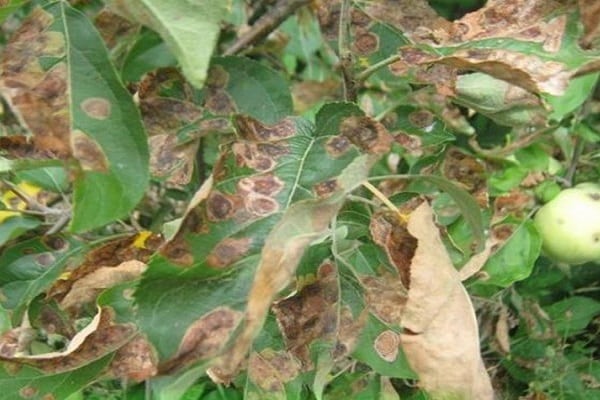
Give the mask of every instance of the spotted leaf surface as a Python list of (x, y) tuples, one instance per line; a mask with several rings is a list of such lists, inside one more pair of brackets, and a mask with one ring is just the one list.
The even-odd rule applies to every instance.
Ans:
[(43, 8), (35, 8), (12, 37), (3, 53), (0, 89), (21, 123), (32, 135), (27, 137), (9, 136), (2, 147), (14, 158), (61, 159), (71, 163), (74, 188), (74, 208), (70, 229), (77, 232), (97, 227), (123, 216), (136, 205), (147, 187), (148, 175), (148, 151), (144, 132), (138, 112), (129, 94), (120, 82), (99, 35), (86, 17), (65, 2), (55, 2)]
[[(347, 104), (333, 104), (321, 110), (314, 127), (304, 120), (287, 118), (269, 126), (247, 116), (235, 116), (237, 139), (225, 147), (213, 170), (213, 184), (203, 201), (190, 210), (174, 238), (163, 247), (150, 263), (136, 295), (139, 312), (139, 323), (157, 349), (163, 360), (176, 355), (187, 330), (194, 324), (200, 324), (201, 331), (208, 332), (219, 326), (227, 326), (218, 343), (213, 343), (205, 354), (197, 354), (195, 358), (200, 359), (217, 353), (228, 339), (228, 335), (240, 322), (238, 312), (246, 312), (243, 338), (232, 355), (236, 359), (244, 357), (275, 295), (288, 284), (305, 249), (311, 242), (327, 232), (329, 222), (343, 204), (345, 196), (365, 179), (372, 163), (392, 143), (389, 135), (381, 125), (363, 115), (357, 107)], [(216, 317), (209, 318), (218, 306), (225, 306)]]

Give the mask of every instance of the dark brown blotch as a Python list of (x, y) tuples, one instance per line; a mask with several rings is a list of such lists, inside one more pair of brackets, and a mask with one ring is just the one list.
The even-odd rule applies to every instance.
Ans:
[(205, 104), (206, 109), (216, 115), (227, 115), (235, 113), (237, 109), (234, 101), (226, 91), (218, 89), (210, 92), (207, 97)]
[(109, 163), (107, 157), (98, 143), (80, 130), (73, 130), (71, 139), (73, 154), (80, 164), (83, 170), (87, 171), (108, 172), (109, 168)]
[(234, 206), (234, 202), (227, 196), (217, 191), (212, 191), (207, 200), (207, 215), (209, 220), (214, 221), (221, 221), (229, 218), (233, 215), (235, 211)]
[(355, 145), (361, 149), (373, 154), (382, 154), (386, 153), (390, 150), (393, 138), (382, 124), (367, 116), (352, 116), (343, 120), (340, 126), (340, 133), (351, 141)]
[(250, 238), (225, 238), (214, 247), (207, 257), (206, 262), (209, 267), (222, 269), (229, 266), (242, 258), (246, 255), (250, 248), (252, 241)]
[(411, 112), (408, 116), (409, 122), (414, 126), (421, 129), (425, 128), (432, 125), (434, 121), (434, 117), (432, 113), (426, 110), (418, 110)]
[(223, 89), (227, 86), (229, 79), (229, 73), (220, 65), (213, 65), (210, 69), (206, 81), (206, 87), (213, 90), (216, 89)]
[(170, 360), (161, 365), (159, 369), (160, 373), (167, 373), (176, 369), (184, 367), (196, 361), (207, 358), (216, 354), (226, 343), (229, 339), (230, 334), (242, 318), (241, 312), (224, 307), (220, 307), (205, 315), (190, 325), (183, 337), (176, 355)]
[(320, 198), (325, 198), (332, 194), (338, 189), (338, 181), (335, 179), (331, 179), (326, 181), (318, 183), (319, 184), (314, 185), (313, 189), (316, 195)]
[(234, 123), (238, 133), (243, 139), (258, 142), (272, 142), (291, 137), (296, 134), (296, 127), (295, 123), (292, 119), (286, 118), (275, 124), (270, 125), (264, 124), (258, 120), (249, 116), (241, 115), (235, 116)]
[(335, 136), (329, 139), (325, 145), (326, 150), (328, 154), (335, 158), (336, 158), (344, 154), (351, 147), (351, 143), (349, 139), (343, 136)]
[(241, 192), (253, 192), (272, 197), (281, 191), (284, 186), (284, 182), (279, 178), (270, 174), (268, 175), (261, 175), (248, 177), (241, 179), (238, 183), (238, 187)]
[(379, 46), (379, 37), (371, 32), (359, 32), (355, 37), (353, 45), (355, 50), (357, 54), (362, 56), (366, 56), (373, 53), (378, 50)]
[(272, 198), (254, 193), (250, 193), (249, 195), (244, 198), (246, 209), (249, 213), (255, 216), (259, 217), (263, 217), (274, 213), (279, 210), (279, 204)]

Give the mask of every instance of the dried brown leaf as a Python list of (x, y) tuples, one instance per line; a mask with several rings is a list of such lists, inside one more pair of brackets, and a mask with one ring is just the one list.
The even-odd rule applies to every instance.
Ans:
[(421, 386), (432, 395), (433, 399), (454, 396), (458, 398), (486, 400), (494, 397), (490, 381), (480, 356), (478, 327), (472, 304), (449, 257), (441, 240), (439, 232), (433, 220), (433, 211), (427, 203), (423, 203), (410, 216), (408, 224), (408, 232), (418, 240), (418, 244), (411, 268), (411, 283), (403, 315), (403, 326), (405, 330), (400, 337), (402, 346), (411, 366), (419, 376)]
[(98, 294), (103, 290), (125, 282), (132, 281), (140, 277), (147, 267), (145, 263), (135, 260), (130, 260), (113, 267), (101, 267), (97, 269), (89, 274), (74, 282), (70, 290), (61, 301), (60, 304), (64, 309), (77, 308), (94, 301)]

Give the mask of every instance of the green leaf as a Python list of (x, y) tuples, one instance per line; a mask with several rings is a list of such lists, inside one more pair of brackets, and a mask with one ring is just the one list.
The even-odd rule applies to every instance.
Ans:
[[(232, 112), (247, 114), (265, 123), (274, 123), (293, 113), (293, 105), (288, 83), (279, 73), (251, 59), (240, 57), (228, 56), (230, 57), (217, 57), (212, 60), (209, 78), (206, 91), (207, 100), (206, 105), (209, 111), (217, 115), (226, 115)], [(222, 105), (224, 99), (229, 99), (233, 104), (221, 111)]]
[(572, 296), (544, 308), (554, 323), (554, 328), (557, 334), (564, 337), (571, 336), (578, 333), (585, 328), (596, 315), (600, 314), (600, 302), (591, 299), (591, 298), (579, 296)]
[(98, 360), (71, 371), (55, 374), (47, 374), (27, 366), (22, 366), (19, 371), (15, 373), (6, 371), (6, 366), (0, 365), (0, 400), (30, 399), (34, 400), (55, 399), (65, 399), (70, 395), (85, 387), (98, 378), (105, 370), (112, 359), (112, 355), (108, 355)]
[(474, 198), (466, 191), (445, 178), (440, 176), (428, 175), (392, 175), (388, 176), (381, 176), (370, 178), (371, 180), (394, 179), (409, 179), (432, 184), (452, 197), (456, 204), (459, 208), (462, 215), (468, 224), (472, 231), (472, 240), (476, 247), (476, 251), (481, 251), (483, 247), (486, 238), (484, 221), (478, 204)]
[(216, 45), (220, 29), (220, 22), (227, 17), (230, 6), (230, 1), (193, 0), (174, 0), (167, 2), (160, 0), (104, 0), (112, 10), (133, 21), (144, 25), (157, 32), (163, 39), (168, 47), (179, 62), (184, 74), (192, 85), (200, 88), (204, 85), (211, 56)]
[(168, 49), (166, 45), (159, 35), (153, 31), (145, 30), (140, 35), (128, 53), (123, 63), (121, 74), (122, 78), (126, 81), (131, 82), (139, 81), (144, 74), (162, 67), (166, 67), (175, 65), (177, 61)]
[(393, 362), (389, 362), (381, 358), (377, 353), (374, 347), (374, 344), (378, 336), (383, 332), (390, 329), (377, 318), (370, 314), (365, 327), (361, 333), (352, 356), (358, 360), (370, 366), (375, 371), (385, 376), (408, 379), (414, 379), (418, 377), (412, 369), (411, 370), (405, 355), (400, 347), (397, 357)]
[(486, 274), (486, 279), (477, 282), (478, 285), (493, 285), (502, 287), (506, 287), (517, 281), (525, 279), (531, 274), (535, 262), (539, 256), (541, 251), (542, 240), (533, 225), (532, 221), (524, 221), (522, 224), (517, 226), (515, 231), (499, 250), (490, 257), (482, 269)]
[(40, 225), (41, 221), (37, 219), (25, 216), (16, 215), (6, 219), (0, 223), (0, 246), (30, 230), (34, 229)]

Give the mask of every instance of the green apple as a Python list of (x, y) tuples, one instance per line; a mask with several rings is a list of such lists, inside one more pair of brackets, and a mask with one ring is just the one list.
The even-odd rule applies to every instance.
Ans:
[(572, 188), (563, 190), (552, 200), (539, 209), (534, 218), (535, 226), (543, 239), (543, 250), (547, 256), (559, 262), (570, 264), (579, 264), (592, 261), (600, 261), (600, 186), (592, 183), (585, 183)]

